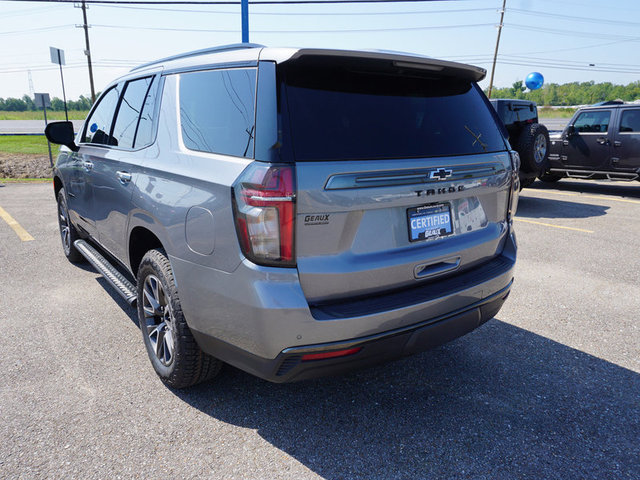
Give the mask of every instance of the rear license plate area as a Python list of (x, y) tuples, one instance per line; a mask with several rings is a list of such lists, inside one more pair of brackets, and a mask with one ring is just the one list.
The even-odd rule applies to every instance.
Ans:
[(451, 213), (451, 206), (447, 203), (441, 203), (439, 204), (433, 204), (410, 208), (407, 211), (407, 217), (409, 236), (410, 242), (420, 241), (439, 238), (453, 233)]

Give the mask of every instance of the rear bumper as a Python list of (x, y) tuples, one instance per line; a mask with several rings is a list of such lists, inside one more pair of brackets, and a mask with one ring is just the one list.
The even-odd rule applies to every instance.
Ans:
[[(509, 295), (513, 279), (505, 288), (491, 296), (464, 309), (441, 317), (427, 320), (414, 325), (368, 336), (337, 342), (288, 348), (284, 350), (274, 359), (265, 359), (209, 336), (194, 332), (197, 341), (204, 350), (228, 359), (236, 366), (263, 379), (277, 383), (292, 382), (319, 377), (339, 374), (396, 359), (433, 348), (465, 335), (495, 316)], [(304, 355), (339, 351), (352, 349), (360, 349), (354, 354), (337, 358), (305, 361)]]
[[(390, 360), (440, 345), (471, 331), (494, 316), (498, 312), (509, 293), (513, 279), (517, 246), (514, 232), (509, 228), (501, 254), (489, 261), (459, 274), (422, 283), (409, 289), (326, 304), (310, 305), (304, 296), (295, 269), (281, 269), (256, 266), (245, 261), (235, 273), (225, 273), (170, 257), (186, 319), (200, 347), (210, 355), (262, 378), (276, 382), (288, 382), (337, 373)], [(362, 347), (358, 353), (340, 358), (304, 361), (303, 355)]]

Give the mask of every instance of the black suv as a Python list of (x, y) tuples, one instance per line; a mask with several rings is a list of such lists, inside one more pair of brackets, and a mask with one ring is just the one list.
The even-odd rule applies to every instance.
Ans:
[(626, 104), (620, 101), (613, 101), (582, 108), (578, 110), (563, 131), (552, 135), (549, 158), (549, 167), (539, 179), (548, 182), (554, 182), (564, 177), (590, 179), (635, 180), (640, 179), (640, 104)]
[(529, 186), (541, 175), (545, 172), (548, 167), (549, 141), (549, 133), (546, 127), (539, 123), (536, 103), (526, 100), (504, 99), (491, 99), (490, 101), (504, 125), (508, 134), (509, 141), (513, 149), (519, 153), (521, 161), (519, 173), (520, 181), (520, 189)]

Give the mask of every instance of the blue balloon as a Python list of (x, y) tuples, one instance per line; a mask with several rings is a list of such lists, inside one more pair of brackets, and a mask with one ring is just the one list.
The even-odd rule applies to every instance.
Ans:
[(531, 90), (536, 90), (542, 87), (544, 82), (544, 78), (542, 74), (538, 72), (532, 72), (526, 77), (525, 82), (526, 86)]

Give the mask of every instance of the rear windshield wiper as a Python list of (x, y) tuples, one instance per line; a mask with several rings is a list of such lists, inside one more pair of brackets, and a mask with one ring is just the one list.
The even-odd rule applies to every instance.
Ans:
[(477, 142), (483, 149), (486, 153), (488, 145), (480, 140), (480, 138), (482, 135), (482, 133), (477, 133), (479, 134), (474, 133), (466, 124), (464, 127), (475, 139), (475, 140), (472, 144), (474, 147)]

